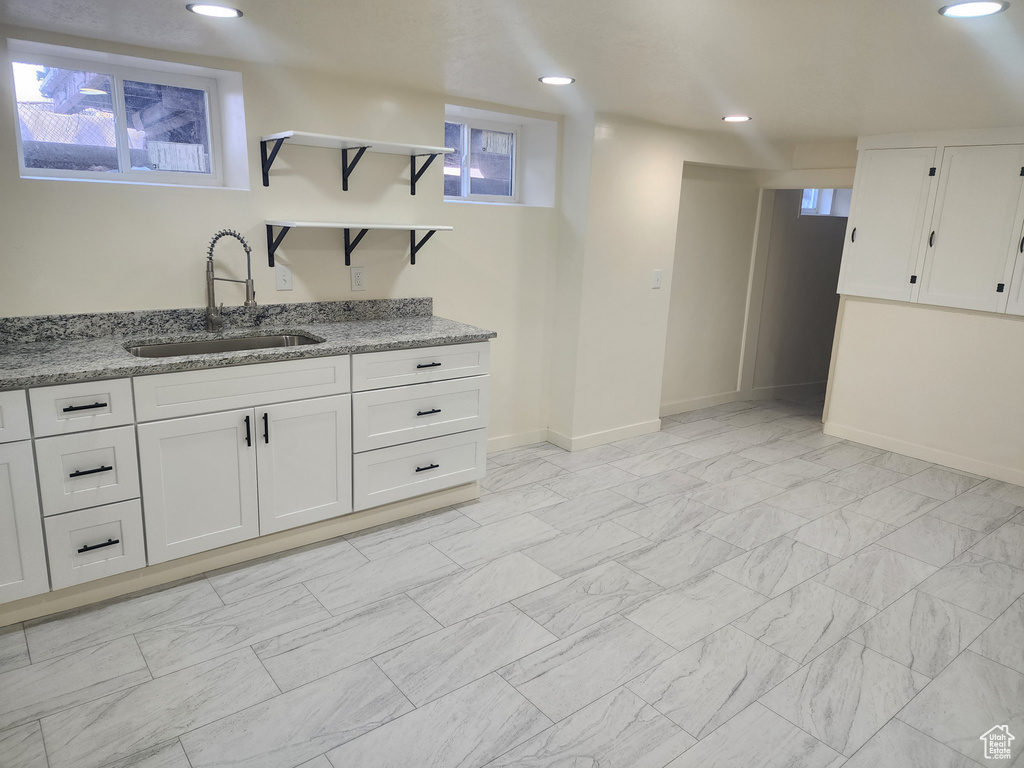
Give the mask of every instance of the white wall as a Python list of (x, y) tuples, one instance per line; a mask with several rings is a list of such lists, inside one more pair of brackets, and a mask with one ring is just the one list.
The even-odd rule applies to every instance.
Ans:
[[(182, 188), (19, 179), (15, 153), (0, 152), (0, 227), (5, 235), (0, 257), (0, 316), (201, 306), (205, 303), (204, 256), (211, 235), (222, 227), (240, 230), (252, 244), (257, 298), (262, 303), (419, 296), (432, 296), (437, 314), (499, 332), (492, 346), (492, 409), (490, 430), (495, 447), (538, 438), (548, 426), (544, 403), (547, 375), (544, 352), (553, 294), (558, 209), (443, 203), (439, 161), (432, 164), (414, 197), (408, 194), (409, 160), (398, 156), (366, 154), (350, 179), (350, 192), (341, 191), (340, 152), (285, 145), (273, 167), (269, 189), (261, 186), (258, 136), (289, 129), (436, 145), (443, 143), (444, 96), (347, 81), (323, 74), (202, 57), (187, 57), (123, 46), (108, 46), (113, 52), (239, 71), (243, 74), (251, 191)], [(277, 256), (294, 270), (294, 291), (277, 293), (266, 259), (264, 218), (433, 223), (454, 225), (454, 231), (437, 233), (409, 266), (407, 233), (369, 232), (353, 254), (353, 264), (366, 266), (367, 291), (351, 293), (338, 231), (290, 231)], [(245, 276), (241, 250), (225, 240), (217, 253), (218, 272), (231, 277)], [(0, 27), (0, 36), (89, 48), (93, 41)], [(0, 134), (14, 143), (14, 110), (0, 108)], [(240, 287), (218, 284), (218, 297), (230, 305), (244, 299)], [(11, 104), (10, 77), (1, 77), (0, 101)]]
[(847, 218), (799, 215), (802, 189), (776, 191), (757, 334), (756, 354), (752, 382), (754, 396), (781, 396), (803, 385), (822, 384), (827, 380), (838, 302), (836, 288)]
[(1024, 486), (1024, 359), (1024, 318), (867, 299), (844, 297), (840, 313), (825, 429), (828, 433)]
[(678, 210), (678, 226), (671, 283), (665, 286), (671, 290), (660, 411), (666, 414), (702, 407), (737, 391), (754, 232), (760, 191), (751, 172), (688, 164), (684, 166)]

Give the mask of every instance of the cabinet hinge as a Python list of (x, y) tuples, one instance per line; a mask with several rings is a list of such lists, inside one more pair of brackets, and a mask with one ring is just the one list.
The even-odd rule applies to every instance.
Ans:
[(910, 283), (912, 284), (916, 284), (918, 278), (917, 275), (912, 275), (910, 278)]
[(937, 167), (930, 167), (928, 176), (932, 177), (936, 176), (937, 171)]

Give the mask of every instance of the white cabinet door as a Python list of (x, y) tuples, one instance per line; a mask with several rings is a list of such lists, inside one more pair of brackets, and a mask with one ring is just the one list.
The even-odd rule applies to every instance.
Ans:
[(1024, 145), (953, 146), (945, 148), (939, 175), (940, 186), (934, 211), (919, 302), (968, 309), (1000, 312), (1005, 310), (1020, 228), (1018, 212), (1023, 178), (1020, 173), (1024, 167)]
[(138, 425), (138, 440), (148, 559), (153, 564), (196, 553), (259, 536), (256, 476), (256, 442), (259, 434), (253, 409), (246, 409)]
[(838, 292), (842, 294), (908, 301), (912, 299), (916, 283), (915, 274), (924, 241), (923, 235), (929, 199), (936, 179), (928, 174), (935, 164), (936, 147), (866, 150), (860, 153), (856, 175), (839, 280)]
[(260, 534), (263, 535), (352, 512), (351, 475), (351, 407), (349, 394), (257, 408), (256, 431)]
[(1010, 286), (1006, 310), (1007, 314), (1024, 315), (1024, 224), (1021, 231), (1019, 232), (1020, 238), (1017, 245), (1016, 266)]
[(0, 603), (48, 592), (49, 584), (43, 544), (42, 525), (37, 494), (31, 444), (27, 441), (0, 445)]

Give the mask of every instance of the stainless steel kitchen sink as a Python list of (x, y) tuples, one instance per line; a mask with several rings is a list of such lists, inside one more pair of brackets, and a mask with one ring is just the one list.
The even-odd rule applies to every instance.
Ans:
[(284, 334), (221, 338), (205, 340), (148, 344), (127, 347), (127, 351), (138, 357), (165, 357), (209, 354), (223, 352), (265, 349), (299, 346), (322, 343), (319, 339), (299, 334)]

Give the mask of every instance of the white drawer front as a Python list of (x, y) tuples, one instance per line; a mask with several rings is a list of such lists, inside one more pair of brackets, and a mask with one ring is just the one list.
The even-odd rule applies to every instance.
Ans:
[(489, 375), (356, 393), (353, 397), (353, 450), (357, 452), (486, 427), (488, 422), (489, 400)]
[(470, 376), (488, 373), (489, 357), (489, 342), (475, 343), (368, 353), (353, 355), (352, 370), (352, 391), (367, 390)]
[(139, 478), (134, 428), (120, 427), (113, 429), (52, 437), (36, 441), (37, 463), (44, 516), (48, 516), (127, 499), (139, 497)]
[(104, 577), (144, 567), (146, 563), (141, 508), (139, 499), (45, 518), (45, 525), (51, 578), (53, 589), (60, 589)]
[(131, 385), (128, 378), (103, 381), (79, 383), (29, 389), (29, 396), (36, 437), (41, 437), (131, 424), (134, 420)]
[(24, 390), (13, 391), (0, 392), (0, 443), (4, 443), (27, 439), (30, 437), (29, 414)]
[(353, 469), (354, 509), (358, 511), (481, 479), (486, 470), (486, 430), (481, 429), (358, 454), (353, 457)]
[(190, 371), (137, 377), (133, 380), (139, 422), (200, 414), (345, 393), (349, 392), (350, 358), (346, 355)]

